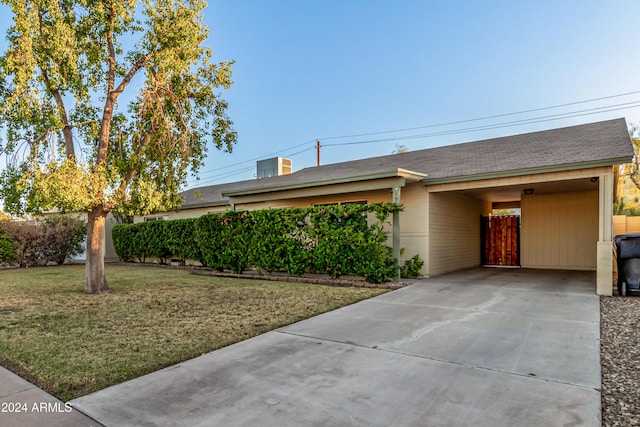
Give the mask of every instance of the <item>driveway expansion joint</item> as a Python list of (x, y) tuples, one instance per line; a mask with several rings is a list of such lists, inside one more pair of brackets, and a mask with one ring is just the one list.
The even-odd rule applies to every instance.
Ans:
[(593, 390), (600, 392), (598, 388), (591, 386), (584, 385), (542, 377), (532, 373), (524, 373), (512, 372), (460, 362), (440, 359), (427, 356), (414, 354), (386, 348), (379, 345), (368, 346), (349, 341), (342, 341), (290, 332), (281, 329), (273, 331), (286, 335), (304, 338), (349, 346), (395, 354), (447, 364), (460, 366), (466, 368), (473, 369), (511, 376), (520, 377), (543, 382), (566, 385), (586, 390)]

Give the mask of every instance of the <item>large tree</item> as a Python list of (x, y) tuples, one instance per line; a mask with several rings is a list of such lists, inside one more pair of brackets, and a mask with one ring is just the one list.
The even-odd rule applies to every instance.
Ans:
[(632, 124), (629, 129), (629, 134), (633, 144), (634, 152), (634, 156), (631, 163), (621, 165), (619, 173), (623, 176), (628, 176), (636, 187), (636, 188), (640, 190), (640, 124)]
[(227, 104), (216, 91), (231, 86), (231, 62), (213, 63), (211, 49), (205, 46), (209, 31), (202, 17), (206, 2), (202, 0), (65, 0), (0, 0), (11, 7), (14, 24), (7, 30), (8, 48), (0, 58), (0, 139), (7, 162), (1, 188), (6, 210), (12, 212), (49, 210), (88, 212), (85, 293), (102, 293), (108, 290), (104, 272), (103, 248), (105, 219), (109, 212), (145, 213), (176, 208), (181, 202), (178, 193), (188, 175), (198, 170), (210, 145), (230, 152), (237, 139), (226, 113)]

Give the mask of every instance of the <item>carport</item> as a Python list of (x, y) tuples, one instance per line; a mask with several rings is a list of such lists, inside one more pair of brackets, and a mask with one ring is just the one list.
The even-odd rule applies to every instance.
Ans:
[(431, 276), (481, 265), (483, 247), (481, 218), (490, 216), (493, 209), (519, 207), (521, 211), (519, 238), (519, 266), (526, 268), (593, 271), (597, 271), (597, 293), (609, 296), (612, 292), (612, 236), (613, 170), (610, 166), (558, 172), (446, 182), (430, 181), (427, 187), (429, 194), (429, 249), (430, 257), (429, 272)]

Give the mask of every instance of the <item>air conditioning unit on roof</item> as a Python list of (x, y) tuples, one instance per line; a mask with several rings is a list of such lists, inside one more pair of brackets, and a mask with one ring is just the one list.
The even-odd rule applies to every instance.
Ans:
[(257, 162), (257, 178), (263, 178), (291, 174), (292, 172), (292, 163), (290, 159), (279, 157), (269, 159), (261, 160)]

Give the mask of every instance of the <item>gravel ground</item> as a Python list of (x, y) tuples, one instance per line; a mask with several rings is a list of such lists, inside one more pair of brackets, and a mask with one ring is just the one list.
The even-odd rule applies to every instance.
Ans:
[(640, 297), (601, 297), (600, 301), (601, 309), (601, 355), (602, 377), (602, 425), (606, 427), (619, 426), (640, 426)]

